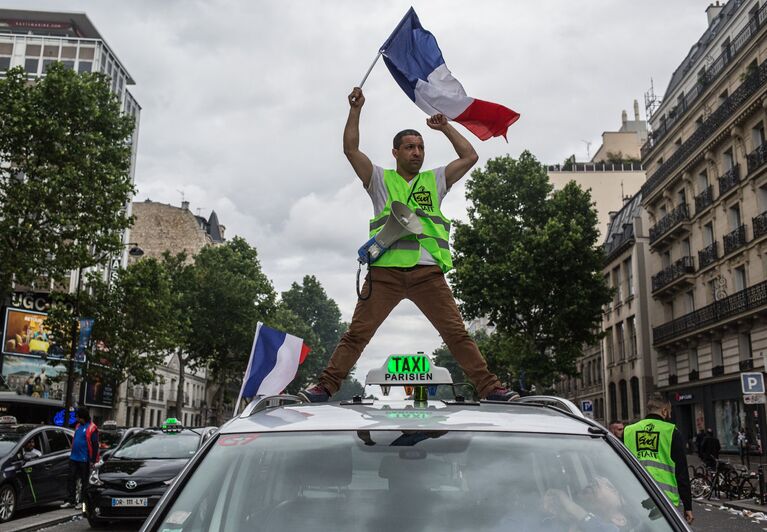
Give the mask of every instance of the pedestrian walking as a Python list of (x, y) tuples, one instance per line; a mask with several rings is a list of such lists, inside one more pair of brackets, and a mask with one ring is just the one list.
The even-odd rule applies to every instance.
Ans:
[(68, 498), (60, 508), (70, 508), (79, 503), (77, 490), (79, 478), (82, 497), (88, 484), (90, 469), (99, 459), (99, 437), (97, 425), (92, 421), (88, 410), (80, 406), (76, 411), (76, 424), (69, 462)]
[(716, 469), (717, 461), (719, 458), (719, 454), (721, 450), (721, 445), (718, 439), (714, 435), (712, 429), (708, 428), (706, 431), (706, 436), (703, 441), (701, 447), (701, 452), (700, 457), (709, 468)]
[(740, 427), (737, 433), (736, 438), (737, 444), (739, 449), (741, 464), (746, 466), (750, 468), (749, 445), (749, 440), (746, 432), (744, 428)]
[(701, 428), (698, 432), (695, 438), (695, 447), (696, 455), (700, 457), (701, 455), (701, 447), (706, 435), (705, 431)]
[[(499, 378), (488, 370), (486, 361), (468, 333), (444, 274), (452, 268), (449, 240), (450, 221), (440, 210), (442, 200), (449, 190), (476, 164), (478, 157), (472, 145), (440, 113), (428, 118), (425, 124), (431, 129), (443, 133), (459, 157), (446, 165), (425, 171), (420, 171), (424, 161), (424, 142), (420, 132), (410, 129), (401, 131), (394, 136), (392, 153), (396, 161), (396, 169), (384, 169), (373, 164), (359, 148), (359, 119), (366, 98), (358, 86), (348, 97), (350, 108), (343, 136), (344, 153), (372, 200), (374, 214), (369, 226), (371, 237), (381, 231), (390, 215), (393, 200), (402, 202), (415, 212), (423, 227), (423, 234), (400, 239), (371, 266), (361, 293), (368, 293), (368, 298), (358, 300), (350, 326), (339, 342), (317, 384), (302, 391), (303, 397), (312, 402), (325, 402), (337, 391), (377, 329), (403, 298), (412, 300), (437, 330), (462, 369), (483, 399), (508, 400), (515, 394), (501, 385)], [(371, 293), (371, 276), (375, 284)]]
[(647, 402), (647, 417), (624, 428), (624, 443), (650, 474), (668, 498), (690, 524), (693, 522), (692, 501), (684, 438), (674, 424), (670, 422), (671, 410), (671, 403), (660, 394), (655, 394)]

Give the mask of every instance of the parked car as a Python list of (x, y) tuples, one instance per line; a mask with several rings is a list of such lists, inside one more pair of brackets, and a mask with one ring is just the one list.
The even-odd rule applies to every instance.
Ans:
[(428, 368), (425, 372), (393, 370), (390, 364), (369, 373), (366, 383), (380, 385), (385, 396), (391, 386), (416, 385), (412, 400), (364, 399), (358, 396), (351, 401), (309, 404), (294, 396), (267, 397), (250, 403), (241, 415), (227, 423), (190, 461), (143, 525), (142, 532), (157, 531), (190, 532), (199, 530), (277, 532), (296, 530), (347, 532), (419, 531), (524, 532), (580, 530), (689, 531), (687, 525), (642, 466), (612, 434), (586, 417), (569, 401), (555, 397), (527, 396), (507, 402), (472, 401), (459, 396), (451, 400), (432, 400), (428, 396), (434, 386), (453, 384), (446, 369), (418, 362), (408, 368)]
[(99, 429), (99, 446), (102, 454), (113, 449), (119, 444), (127, 429), (124, 427), (120, 427), (113, 421), (105, 421)]
[(19, 424), (13, 416), (0, 417), (0, 523), (10, 521), (19, 509), (66, 499), (68, 486), (69, 456), (74, 431), (58, 426)]
[(110, 520), (142, 520), (146, 518), (173, 480), (206, 440), (216, 431), (216, 427), (185, 428), (176, 419), (169, 419), (159, 428), (132, 428), (127, 430), (120, 442), (92, 471), (85, 500), (86, 516), (91, 526), (96, 527)]

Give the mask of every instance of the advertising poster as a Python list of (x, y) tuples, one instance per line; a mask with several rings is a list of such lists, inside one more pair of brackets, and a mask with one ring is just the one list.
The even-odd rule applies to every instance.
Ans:
[(84, 402), (87, 406), (91, 406), (111, 408), (113, 405), (113, 399), (115, 387), (113, 383), (107, 380), (103, 380), (100, 376), (93, 376), (85, 384), (85, 393)]
[[(66, 386), (66, 364), (60, 363), (54, 365), (39, 357), (29, 356), (5, 355), (3, 360), (2, 371), (2, 376), (10, 389), (20, 394), (33, 398), (63, 400)], [(76, 397), (79, 392), (79, 379), (75, 379), (75, 385), (72, 396)]]
[(49, 331), (45, 326), (46, 313), (9, 308), (6, 311), (2, 353), (7, 354), (29, 355), (63, 357), (63, 352), (59, 346), (55, 345)]

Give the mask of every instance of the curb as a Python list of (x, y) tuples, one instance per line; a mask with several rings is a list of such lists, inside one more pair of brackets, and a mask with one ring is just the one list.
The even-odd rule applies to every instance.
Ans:
[[(18, 526), (13, 526), (13, 521), (9, 523), (12, 527), (7, 530), (10, 532), (30, 532), (53, 526), (79, 518), (83, 515), (81, 511), (74, 511), (67, 515), (60, 515), (46, 519), (34, 519), (34, 517), (25, 518), (18, 520), (20, 521)], [(33, 520), (32, 522), (26, 523), (22, 522), (28, 520)]]

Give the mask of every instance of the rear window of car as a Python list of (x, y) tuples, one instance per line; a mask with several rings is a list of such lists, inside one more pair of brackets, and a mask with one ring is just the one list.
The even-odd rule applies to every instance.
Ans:
[(126, 459), (190, 459), (198, 449), (200, 441), (200, 434), (187, 430), (179, 432), (164, 432), (157, 430), (143, 430), (129, 434), (113, 454), (111, 458)]
[(165, 531), (240, 530), (272, 532), (303, 529), (310, 523), (318, 530), (351, 531), (382, 531), (401, 530), (435, 531), (568, 530), (576, 519), (593, 513), (592, 526), (601, 523), (606, 530), (663, 531), (672, 530), (649, 494), (614, 450), (603, 439), (577, 436), (418, 431), (331, 432), (220, 435), (163, 516), (159, 529)]

